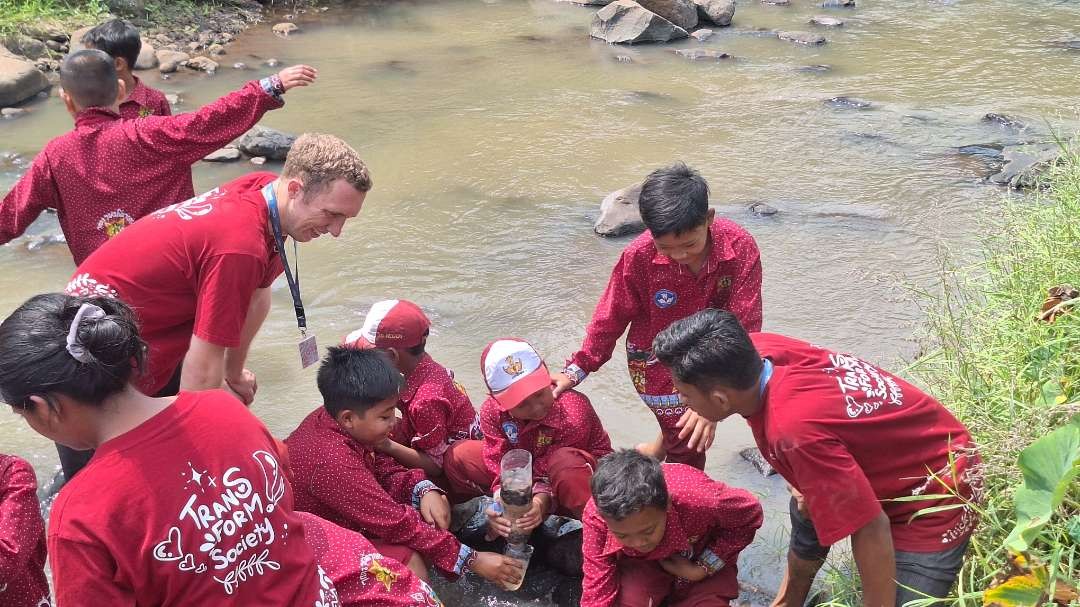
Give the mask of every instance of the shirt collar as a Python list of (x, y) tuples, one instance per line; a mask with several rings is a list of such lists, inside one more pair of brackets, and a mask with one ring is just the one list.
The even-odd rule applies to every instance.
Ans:
[(112, 121), (119, 120), (121, 116), (109, 109), (101, 107), (91, 107), (83, 110), (78, 113), (75, 119), (75, 124), (77, 128), (86, 126), (93, 127)]
[[(718, 221), (714, 221), (709, 228), (710, 241), (707, 245), (709, 254), (699, 275), (711, 274), (722, 262), (734, 260), (737, 256), (728, 239), (723, 237)], [(681, 272), (682, 266), (674, 262), (667, 256), (656, 250), (652, 260), (653, 265), (676, 265)]]

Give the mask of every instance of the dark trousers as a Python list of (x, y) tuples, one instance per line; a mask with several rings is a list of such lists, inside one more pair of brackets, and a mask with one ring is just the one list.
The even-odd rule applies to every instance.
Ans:
[[(57, 443), (56, 446), (65, 480), (69, 480), (88, 463), (94, 454), (93, 450), (78, 451)], [(158, 397), (175, 396), (179, 391), (181, 370), (182, 365), (177, 368), (168, 384), (153, 396)]]

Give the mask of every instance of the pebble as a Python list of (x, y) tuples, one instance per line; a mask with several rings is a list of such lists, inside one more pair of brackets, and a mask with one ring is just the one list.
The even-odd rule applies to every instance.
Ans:
[(844, 21), (839, 19), (827, 16), (813, 16), (810, 20), (811, 24), (828, 27), (840, 27), (844, 25)]
[(17, 108), (4, 108), (0, 111), (0, 115), (5, 119), (11, 119), (19, 117), (24, 115), (28, 113), (27, 109)]
[(260, 157), (256, 156), (258, 157), (252, 157), (250, 160), (251, 163), (255, 165), (262, 165), (266, 163), (266, 158), (264, 157)]
[(672, 52), (691, 61), (714, 61), (718, 62), (724, 60), (733, 58), (733, 56), (727, 53), (713, 50), (699, 49), (677, 49)]
[(694, 38), (700, 42), (704, 42), (710, 38), (714, 35), (714, 30), (706, 28), (696, 30), (690, 34)]
[(272, 58), (267, 60), (263, 64), (264, 66), (272, 68), (280, 66), (281, 62), (276, 58)]
[(244, 70), (248, 69), (248, 67), (245, 63), (241, 62), (236, 62), (238, 63), (234, 63), (232, 67), (237, 70)]
[(178, 94), (174, 94), (168, 93), (170, 94), (165, 94), (166, 99), (169, 103), (169, 104), (174, 106), (180, 104), (180, 98)]
[(621, 63), (628, 63), (626, 64), (635, 63), (632, 57), (628, 55), (618, 55), (615, 60)]

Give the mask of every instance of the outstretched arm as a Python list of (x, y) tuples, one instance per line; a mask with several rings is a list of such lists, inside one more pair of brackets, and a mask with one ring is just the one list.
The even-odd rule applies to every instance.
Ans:
[(53, 180), (46, 152), (42, 152), (34, 160), (30, 168), (20, 179), (0, 204), (0, 244), (4, 244), (23, 234), (29, 225), (47, 208), (59, 208), (61, 203), (59, 193)]

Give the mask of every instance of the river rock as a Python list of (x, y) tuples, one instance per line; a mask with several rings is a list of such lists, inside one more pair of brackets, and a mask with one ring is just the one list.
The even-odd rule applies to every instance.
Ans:
[(801, 66), (795, 70), (804, 73), (821, 74), (830, 72), (832, 69), (831, 65), (821, 64)]
[(697, 6), (689, 0), (637, 0), (638, 5), (666, 19), (675, 25), (688, 31), (697, 26), (698, 20)]
[(272, 28), (274, 34), (280, 37), (287, 37), (295, 33), (299, 32), (300, 28), (294, 23), (288, 22), (276, 23)]
[(174, 106), (178, 105), (181, 101), (179, 94), (167, 93), (165, 96), (170, 105)]
[(812, 24), (827, 27), (841, 27), (845, 24), (843, 20), (828, 16), (817, 15), (812, 17), (809, 21)]
[(818, 45), (825, 44), (827, 40), (823, 35), (809, 32), (791, 31), (779, 31), (776, 36), (781, 40), (789, 41), (795, 43), (805, 45)]
[(598, 11), (594, 17), (590, 29), (590, 36), (613, 43), (631, 44), (653, 42), (664, 42), (688, 37), (687, 31), (655, 13), (646, 9), (632, 0), (616, 0)]
[(4, 108), (0, 110), (0, 117), (7, 119), (11, 119), (20, 117), (28, 113), (27, 109), (19, 108)]
[(825, 100), (822, 102), (831, 107), (839, 109), (854, 109), (861, 110), (873, 108), (872, 102), (860, 98), (844, 96), (837, 96)]
[(16, 33), (9, 35), (2, 40), (3, 44), (10, 52), (33, 60), (48, 56), (49, 52), (47, 47), (44, 42), (25, 35)]
[(613, 237), (645, 231), (645, 226), (640, 216), (638, 202), (641, 190), (640, 183), (609, 193), (600, 204), (600, 214), (594, 225), (594, 232), (602, 236)]
[(217, 71), (219, 64), (208, 57), (200, 56), (196, 56), (187, 61), (187, 67), (194, 70), (203, 71), (209, 74), (213, 74)]
[(755, 447), (749, 447), (739, 451), (739, 455), (761, 473), (765, 477), (771, 476), (777, 473), (768, 462), (761, 454), (759, 450)]
[(155, 68), (159, 66), (159, 62), (155, 48), (148, 39), (144, 38), (141, 41), (141, 48), (134, 67), (137, 70), (146, 70)]
[(733, 56), (727, 53), (710, 49), (677, 49), (673, 51), (676, 55), (692, 61), (709, 61), (718, 62), (733, 58)]
[(15, 57), (0, 55), (0, 107), (14, 105), (33, 97), (50, 86), (47, 77), (33, 63)]
[(256, 125), (242, 137), (238, 143), (239, 149), (247, 155), (257, 157), (264, 157), (271, 160), (284, 160), (289, 150), (295, 141), (297, 136), (263, 126)]
[(824, 8), (854, 8), (856, 5), (856, 0), (824, 0), (821, 5)]
[(736, 4), (734, 0), (693, 0), (695, 5), (700, 19), (710, 22), (716, 26), (725, 27), (730, 25), (736, 9)]
[(760, 0), (762, 4), (774, 6), (790, 6), (791, 3), (790, 0)]
[(191, 58), (187, 53), (171, 50), (164, 49), (157, 51), (156, 55), (159, 62), (159, 71), (166, 74), (174, 72), (181, 66), (186, 64)]
[(714, 35), (714, 31), (711, 29), (704, 28), (696, 30), (689, 35), (694, 38), (700, 42), (704, 42), (710, 38)]
[(239, 149), (234, 146), (228, 146), (211, 153), (203, 158), (204, 161), (211, 162), (233, 162), (241, 159), (241, 153)]
[(275, 58), (270, 58), (263, 62), (263, 67), (275, 68), (281, 65), (281, 61)]
[(557, 0), (561, 2), (566, 2), (582, 6), (605, 6), (614, 0)]
[(770, 216), (778, 214), (779, 210), (775, 207), (767, 203), (761, 202), (753, 202), (748, 205), (748, 209), (755, 215), (762, 217)]
[(61, 26), (54, 22), (43, 21), (24, 28), (24, 33), (34, 38), (44, 41), (53, 41), (61, 43), (69, 42), (70, 36)]
[(26, 245), (28, 250), (32, 252), (37, 251), (52, 245), (66, 245), (67, 243), (65, 235), (60, 230), (53, 233), (35, 235), (26, 237)]
[(259, 156), (254, 157), (250, 158), (250, 163), (254, 165), (260, 166), (265, 164), (267, 160), (265, 157)]
[(216, 43), (211, 45), (208, 49), (208, 53), (213, 56), (218, 56), (226, 54), (225, 47), (221, 44)]
[(1015, 130), (1023, 130), (1028, 127), (1025, 123), (1014, 117), (1003, 114), (995, 113), (987, 113), (982, 117), (982, 121), (988, 123), (996, 125), (1005, 128)]
[(48, 50), (54, 53), (65, 53), (68, 47), (65, 43), (50, 39), (43, 41)]
[(1037, 186), (1042, 173), (1056, 162), (1062, 152), (1061, 147), (1055, 143), (1048, 144), (1009, 146), (1005, 146), (1002, 151), (1002, 157), (1005, 163), (1000, 172), (990, 177), (988, 181), (1000, 185), (1004, 185), (1014, 189), (1023, 189)]
[(241, 71), (249, 69), (247, 65), (245, 63), (241, 62), (237, 62), (232, 65), (233, 69), (237, 70), (241, 70)]

